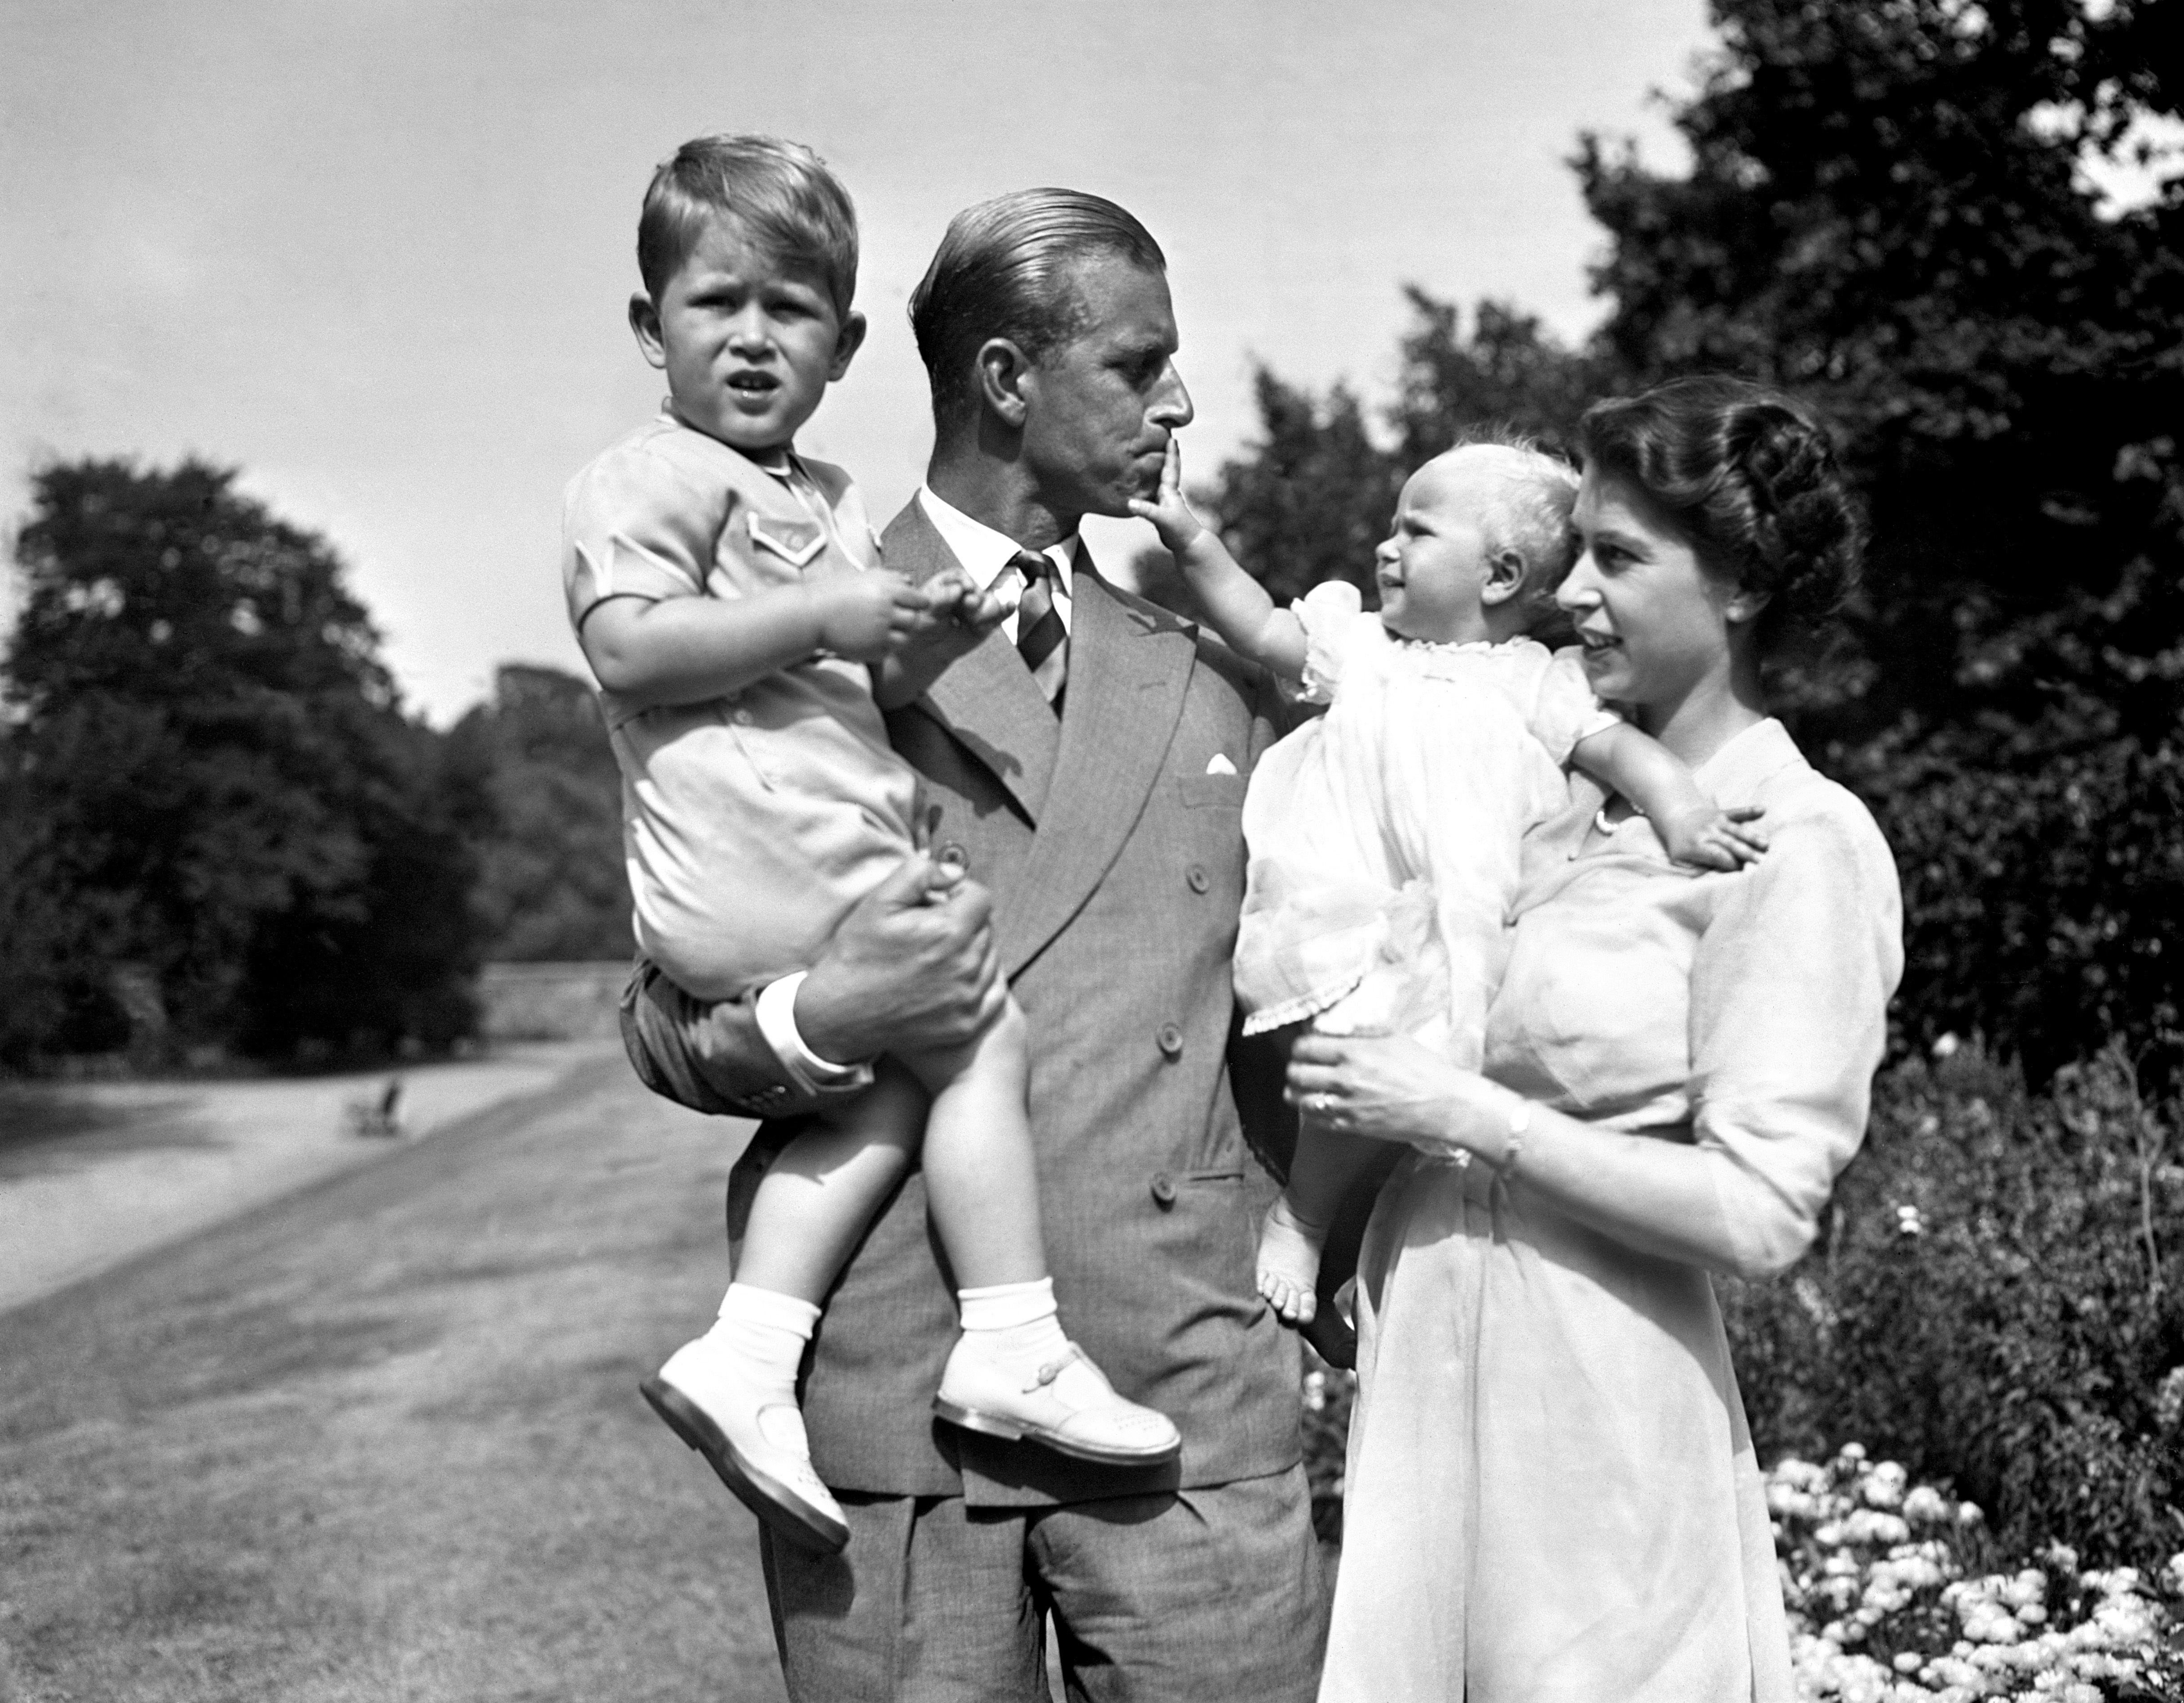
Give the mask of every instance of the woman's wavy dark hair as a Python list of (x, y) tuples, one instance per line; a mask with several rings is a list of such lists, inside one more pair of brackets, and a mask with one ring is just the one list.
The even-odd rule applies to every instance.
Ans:
[(1670, 379), (1632, 397), (1604, 399), (1587, 410), (1578, 429), (1585, 463), (1632, 482), (1659, 505), (1685, 534), (1710, 572), (1769, 598), (1755, 626), (1761, 650), (1770, 650), (1789, 632), (1818, 627), (1837, 609), (1860, 578), (1864, 535), (1862, 516), (1844, 479), (1826, 428), (1801, 403), (1757, 383), (1724, 376)]

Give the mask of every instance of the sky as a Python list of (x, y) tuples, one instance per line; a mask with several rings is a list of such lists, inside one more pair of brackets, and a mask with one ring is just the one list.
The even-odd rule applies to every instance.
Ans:
[[(1253, 437), (1253, 365), (1318, 388), (1340, 377), (1375, 403), (1390, 396), (1411, 282), (1444, 299), (1509, 298), (1574, 339), (1602, 316), (1585, 273), (1601, 245), (1567, 164), (1581, 130), (1635, 140), (1649, 165), (1675, 170), (1684, 159), (1658, 92), (1687, 93), (1709, 40), (1703, 0), (625, 0), (612, 7), (445, 0), (0, 0), (0, 524), (20, 520), (33, 467), (56, 458), (124, 455), (159, 466), (191, 453), (241, 469), (241, 489), (332, 541), (377, 625), (406, 702), (443, 725), (489, 694), (495, 666), (513, 660), (582, 669), (560, 599), (560, 492), (576, 469), (656, 408), (660, 388), (627, 331), (636, 212), (650, 170), (688, 136), (716, 129), (771, 132), (808, 142), (844, 176), (861, 212), (867, 345), (798, 439), (802, 450), (846, 465), (883, 518), (915, 489), (931, 442), (923, 378), (904, 317), (907, 298), (953, 211), (1005, 190), (1050, 182), (1105, 193), (1135, 212), (1164, 247), (1197, 420), (1183, 437), (1187, 479), (1204, 479)], [(12, 568), (0, 586), (0, 623), (13, 616)]]

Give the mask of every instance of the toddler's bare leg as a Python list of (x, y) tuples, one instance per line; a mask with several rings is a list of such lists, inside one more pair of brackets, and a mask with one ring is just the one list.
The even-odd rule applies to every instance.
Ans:
[(661, 1417), (760, 1517), (792, 1542), (827, 1554), (840, 1550), (849, 1536), (840, 1508), (813, 1471), (795, 1387), (802, 1355), (819, 1315), (819, 1304), (871, 1219), (911, 1164), (925, 1108), (924, 1089), (900, 1064), (883, 1063), (874, 1087), (796, 1136), (781, 1152), (754, 1194), (736, 1273), (710, 1330), (678, 1349), (640, 1388)]
[(819, 1304), (886, 1198), (908, 1172), (914, 1159), (927, 1111), (927, 1093), (910, 1070), (892, 1059), (882, 1058), (873, 1087), (797, 1135), (786, 1145), (758, 1184), (751, 1202), (735, 1273), (736, 1281)]
[(1038, 1281), (1048, 1276), (1041, 1227), (1036, 1170), (1027, 1105), (1028, 1053), (1022, 1014), (1011, 998), (982, 1033), (963, 1047), (908, 1060), (933, 1096), (925, 1125), (922, 1159), (931, 1214), (959, 1287), (967, 1290)]
[(1328, 1231), (1350, 1187), (1373, 1156), (1367, 1142), (1313, 1125), (1308, 1117), (1301, 1124), (1287, 1186), (1264, 1219), (1257, 1258), (1256, 1284), (1260, 1293), (1284, 1321), (1298, 1325), (1310, 1322), (1317, 1314), (1317, 1277)]

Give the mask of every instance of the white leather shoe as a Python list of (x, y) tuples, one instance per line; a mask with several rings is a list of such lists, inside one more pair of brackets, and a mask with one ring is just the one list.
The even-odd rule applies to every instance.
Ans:
[(812, 1468), (802, 1415), (793, 1403), (758, 1401), (732, 1353), (705, 1337), (685, 1344), (653, 1376), (641, 1381), (639, 1390), (663, 1421), (691, 1448), (705, 1458), (725, 1484), (771, 1528), (805, 1549), (824, 1554), (839, 1553), (850, 1535), (839, 1506)]
[(1075, 1458), (1113, 1466), (1157, 1465), (1175, 1458), (1181, 1451), (1180, 1434), (1166, 1415), (1119, 1397), (1095, 1364), (1072, 1342), (1061, 1356), (1040, 1367), (1031, 1382), (991, 1360), (971, 1332), (958, 1341), (948, 1361), (933, 1407), (939, 1417), (970, 1430), (1013, 1440), (1024, 1438)]

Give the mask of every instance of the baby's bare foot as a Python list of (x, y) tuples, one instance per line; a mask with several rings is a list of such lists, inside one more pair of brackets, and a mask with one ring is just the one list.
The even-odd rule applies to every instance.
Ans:
[(1325, 1229), (1298, 1216), (1284, 1195), (1273, 1203), (1263, 1221), (1257, 1257), (1256, 1288), (1278, 1315), (1291, 1326), (1309, 1323), (1317, 1313), (1316, 1286)]

